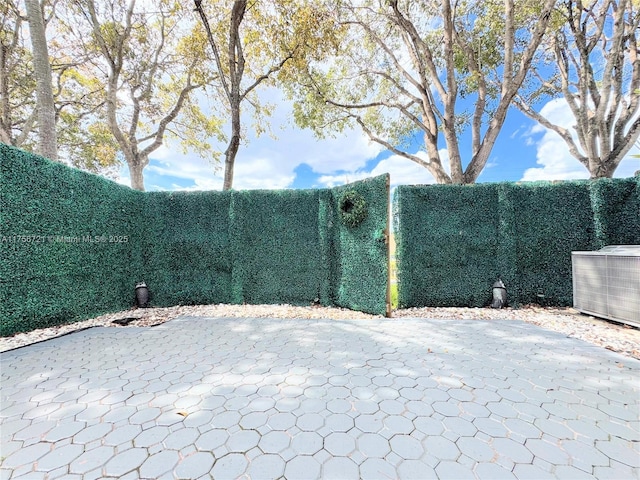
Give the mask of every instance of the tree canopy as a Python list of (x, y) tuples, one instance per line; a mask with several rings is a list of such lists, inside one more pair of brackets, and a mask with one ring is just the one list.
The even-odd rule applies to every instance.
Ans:
[[(638, 0), (545, 0), (535, 3), (520, 0), (238, 0), (195, 0), (191, 5), (167, 0), (5, 0), (0, 10), (0, 141), (32, 150), (43, 149), (44, 137), (55, 138), (60, 158), (83, 168), (100, 172), (123, 161), (129, 166), (133, 188), (144, 189), (143, 172), (153, 154), (170, 139), (216, 163), (224, 149), (224, 190), (232, 187), (235, 161), (249, 127), (259, 133), (267, 129), (271, 106), (260, 101), (259, 86), (281, 87), (294, 102), (294, 119), (298, 126), (312, 129), (318, 137), (339, 134), (347, 128), (358, 127), (375, 143), (426, 168), (439, 183), (475, 183), (487, 164), (510, 109), (515, 106), (547, 128), (561, 135), (569, 150), (594, 177), (611, 176), (640, 136), (640, 63), (637, 41), (640, 20)], [(559, 127), (540, 114), (541, 103), (563, 97), (576, 120), (574, 128)], [(42, 20), (39, 33), (26, 27), (38, 18)], [(246, 123), (247, 112), (255, 118), (251, 128)]]
[[(254, 2), (250, 4), (245, 0), (236, 0), (232, 2), (205, 2), (201, 0), (194, 0), (196, 10), (205, 29), (220, 82), (219, 95), (222, 99), (230, 117), (231, 130), (225, 154), (225, 165), (223, 189), (227, 190), (232, 188), (235, 161), (243, 135), (241, 119), (241, 111), (248, 103), (260, 121), (269, 111), (269, 106), (260, 104), (256, 89), (263, 84), (273, 84), (276, 79), (288, 82), (288, 71), (300, 68), (308, 59), (324, 57), (326, 45), (336, 44), (336, 31), (331, 28), (333, 24), (314, 3), (295, 0)], [(262, 127), (257, 123), (257, 132), (261, 133)]]
[[(104, 82), (104, 108), (100, 113), (129, 167), (132, 188), (144, 190), (143, 169), (149, 164), (149, 156), (163, 144), (165, 136), (172, 135), (180, 139), (185, 147), (204, 153), (211, 151), (208, 139), (219, 135), (220, 123), (214, 115), (204, 115), (199, 104), (204, 98), (204, 86), (216, 80), (204, 63), (204, 36), (190, 18), (191, 11), (178, 3), (165, 0), (154, 0), (153, 4), (137, 5), (135, 0), (114, 0), (96, 3), (92, 0), (76, 1), (77, 12), (89, 28), (86, 37), (77, 39), (82, 43), (82, 52), (88, 56), (94, 78)], [(202, 97), (197, 98), (195, 94), (199, 89)]]
[[(95, 112), (100, 108), (100, 100), (97, 94), (103, 86), (86, 75), (85, 57), (79, 56), (71, 47), (65, 24), (61, 19), (65, 14), (66, 3), (58, 2), (43, 2), (41, 6), (46, 33), (54, 111), (53, 119), (47, 120), (56, 130), (57, 149), (58, 157), (78, 167), (105, 174), (117, 162), (115, 142), (110, 133), (96, 124)], [(39, 76), (34, 71), (34, 65), (28, 32), (25, 5), (13, 0), (9, 0), (4, 4), (0, 24), (0, 140), (11, 145), (34, 151), (38, 150), (39, 132), (38, 109), (36, 103), (36, 80)]]
[[(358, 124), (372, 141), (428, 169), (439, 183), (474, 183), (485, 166), (514, 96), (525, 79), (537, 48), (542, 39), (554, 5), (553, 0), (534, 5), (524, 1), (469, 1), (452, 3), (448, 0), (417, 2), (407, 0), (365, 1), (346, 0), (336, 4), (332, 11), (337, 24), (348, 29), (347, 38), (330, 66), (314, 63), (298, 79), (303, 88), (290, 89), (290, 94), (296, 101), (295, 119), (301, 126), (310, 127), (321, 137), (328, 131), (340, 131), (348, 125)], [(420, 152), (409, 151), (409, 141), (418, 131), (423, 139)], [(466, 158), (460, 138), (461, 133), (468, 130), (471, 135), (471, 148)], [(443, 145), (448, 153), (448, 166), (442, 154)]]
[[(544, 56), (535, 66), (531, 79), (530, 88), (518, 96), (515, 103), (524, 113), (561, 137), (574, 157), (587, 168), (592, 178), (611, 177), (622, 160), (640, 136), (640, 61), (637, 36), (640, 29), (640, 2), (636, 0), (598, 0), (584, 3), (580, 0), (565, 0), (560, 2), (555, 11), (554, 27), (545, 41)], [(535, 108), (537, 102), (550, 98), (564, 98), (575, 120), (575, 126), (569, 129), (553, 123)]]

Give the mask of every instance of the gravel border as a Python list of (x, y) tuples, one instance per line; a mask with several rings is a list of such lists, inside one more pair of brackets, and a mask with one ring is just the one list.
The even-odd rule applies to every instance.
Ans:
[[(16, 334), (10, 337), (0, 337), (0, 353), (80, 330), (98, 326), (119, 328), (156, 326), (179, 316), (267, 318), (334, 319), (378, 319), (382, 317), (340, 308), (313, 306), (303, 307), (287, 305), (220, 305), (178, 306), (163, 308), (133, 309), (104, 315), (88, 320)], [(629, 357), (640, 359), (640, 329), (581, 314), (577, 310), (570, 308), (544, 308), (537, 306), (527, 306), (519, 309), (459, 308), (424, 307), (397, 310), (392, 313), (394, 318), (409, 317), (413, 318), (481, 320), (520, 320), (594, 344)], [(112, 322), (120, 320), (126, 325), (121, 325)]]

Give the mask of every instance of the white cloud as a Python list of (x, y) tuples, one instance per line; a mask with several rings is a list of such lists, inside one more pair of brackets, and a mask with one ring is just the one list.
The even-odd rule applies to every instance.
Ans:
[(195, 179), (201, 176), (214, 176), (215, 172), (215, 166), (203, 159), (195, 155), (188, 155), (176, 155), (172, 158), (168, 158), (154, 162), (145, 169), (145, 173), (151, 173), (162, 176), (170, 176), (185, 179)]
[(307, 163), (317, 174), (329, 174), (338, 171), (352, 171), (364, 167), (367, 161), (377, 156), (384, 148), (368, 140), (362, 132), (351, 130), (346, 132), (338, 138), (319, 141), (312, 136), (310, 132), (302, 132), (308, 134), (302, 152), (303, 163)]
[(278, 163), (273, 161), (273, 157), (268, 158), (246, 158), (236, 164), (235, 174), (234, 189), (281, 189), (286, 188), (291, 185), (295, 178), (295, 175), (292, 169), (280, 169)]
[[(269, 89), (260, 93), (262, 101), (276, 106), (272, 116), (266, 120), (271, 123), (271, 131), (277, 136), (276, 140), (267, 134), (257, 137), (248, 127), (252, 120), (248, 115), (243, 119), (248, 131), (248, 141), (241, 144), (236, 160), (233, 189), (277, 189), (290, 187), (295, 179), (295, 169), (301, 164), (308, 164), (315, 173), (331, 175), (339, 171), (354, 171), (364, 168), (367, 162), (382, 151), (382, 147), (369, 141), (361, 131), (348, 130), (336, 138), (316, 139), (310, 130), (303, 130), (293, 125), (291, 119), (292, 105), (284, 99), (277, 89)], [(222, 188), (223, 168), (190, 153), (183, 154), (180, 147), (171, 140), (150, 155), (154, 162), (145, 169), (145, 177), (154, 176), (167, 177), (167, 189), (175, 187), (173, 177), (193, 181), (195, 185), (186, 190), (218, 190)], [(120, 173), (118, 182), (129, 185), (128, 168), (124, 166)], [(147, 190), (160, 189), (158, 177), (154, 177), (154, 185), (147, 184)], [(214, 145), (220, 150), (224, 150), (227, 145)]]
[(171, 159), (175, 155), (177, 146), (169, 146), (170, 141), (166, 139), (164, 144), (163, 144), (156, 150), (151, 154), (151, 157), (157, 160), (162, 160)]
[[(525, 181), (585, 179), (590, 177), (588, 170), (576, 159), (570, 154), (565, 142), (554, 132), (536, 124), (530, 130), (531, 134), (543, 133), (542, 137), (537, 143), (537, 164), (542, 166), (526, 169), (521, 180)], [(565, 128), (571, 128), (575, 123), (575, 119), (564, 99), (554, 99), (543, 106), (540, 113), (552, 122)], [(640, 161), (629, 156), (640, 151), (635, 146), (626, 158), (621, 162), (614, 175), (616, 177), (628, 177), (633, 175), (636, 170), (640, 169)]]
[[(277, 138), (276, 142), (267, 136), (256, 137), (252, 135), (248, 144), (244, 147), (249, 157), (254, 151), (267, 150), (270, 157), (278, 157), (278, 165), (285, 170), (288, 166), (291, 171), (300, 164), (307, 164), (318, 174), (329, 174), (339, 171), (351, 171), (364, 167), (367, 161), (375, 157), (383, 150), (382, 146), (369, 141), (365, 134), (359, 130), (353, 129), (347, 129), (333, 138), (317, 139), (311, 131), (301, 129), (293, 124), (292, 115), (293, 106), (291, 102), (285, 99), (279, 90), (272, 88), (261, 92), (261, 99), (277, 106), (269, 120), (272, 126), (272, 131)], [(267, 152), (261, 151), (262, 156), (267, 157)], [(274, 144), (278, 149), (274, 151)]]
[[(560, 136), (536, 123), (530, 130), (531, 135), (542, 133), (542, 137), (537, 143), (537, 164), (542, 166), (526, 169), (521, 180), (525, 181), (589, 178), (589, 172), (570, 154), (566, 145)], [(554, 99), (543, 106), (540, 113), (550, 121), (565, 128), (569, 128), (576, 122), (566, 102), (562, 99)]]
[[(321, 176), (319, 180), (322, 185), (327, 187), (331, 187), (387, 173), (391, 173), (391, 184), (393, 188), (398, 185), (417, 184), (428, 184), (435, 183), (435, 179), (426, 168), (404, 157), (397, 155), (393, 155), (382, 160), (369, 172), (362, 170), (358, 170), (348, 173), (336, 175), (327, 175)], [(441, 150), (440, 153), (443, 163), (448, 169), (448, 156), (446, 150)], [(426, 159), (426, 154), (419, 151), (416, 155)]]
[[(161, 190), (165, 189), (170, 190), (203, 190), (220, 189), (222, 186), (222, 179), (219, 172), (216, 172), (216, 165), (194, 154), (182, 154), (178, 147), (174, 154), (158, 159), (152, 155), (154, 161), (144, 170), (146, 190)], [(155, 182), (160, 183), (161, 177), (167, 177), (167, 182), (171, 182), (171, 186), (161, 187), (147, 184), (152, 173)], [(194, 182), (194, 186), (186, 188), (180, 187), (175, 184), (176, 178)], [(170, 150), (170, 145), (166, 150)]]

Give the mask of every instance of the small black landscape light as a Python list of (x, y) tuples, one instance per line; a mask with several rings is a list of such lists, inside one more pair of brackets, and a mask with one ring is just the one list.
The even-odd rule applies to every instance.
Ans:
[(149, 300), (149, 291), (147, 286), (144, 282), (140, 282), (136, 284), (135, 290), (137, 306), (140, 308), (147, 308)]
[(493, 299), (491, 303), (492, 308), (500, 309), (506, 306), (507, 302), (507, 293), (506, 288), (504, 284), (501, 279), (498, 279), (493, 285), (492, 289)]

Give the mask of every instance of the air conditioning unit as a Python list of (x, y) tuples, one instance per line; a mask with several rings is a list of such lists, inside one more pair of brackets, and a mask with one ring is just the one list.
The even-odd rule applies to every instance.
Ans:
[(572, 252), (573, 293), (574, 307), (581, 312), (635, 326), (640, 328), (640, 245), (621, 245), (606, 247), (600, 250), (591, 252)]

